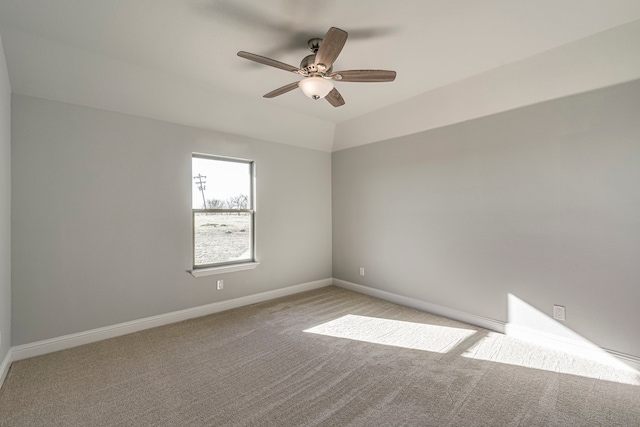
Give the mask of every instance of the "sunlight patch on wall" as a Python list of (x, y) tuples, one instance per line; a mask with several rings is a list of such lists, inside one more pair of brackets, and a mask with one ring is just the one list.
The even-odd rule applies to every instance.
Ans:
[(473, 330), (387, 319), (356, 315), (348, 315), (306, 330), (304, 332), (391, 346), (442, 353), (448, 352), (477, 331)]
[(598, 346), (529, 304), (513, 294), (508, 294), (508, 322), (506, 326), (506, 335), (492, 332), (476, 343), (464, 353), (463, 357), (530, 368), (634, 385), (640, 385), (640, 373)]
[(556, 350), (567, 352), (582, 358), (588, 359), (622, 370), (632, 368), (611, 354), (574, 331), (526, 302), (513, 294), (508, 294), (508, 322), (506, 326), (506, 335)]

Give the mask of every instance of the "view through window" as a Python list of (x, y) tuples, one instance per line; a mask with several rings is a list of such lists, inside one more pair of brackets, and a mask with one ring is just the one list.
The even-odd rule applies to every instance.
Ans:
[(193, 268), (212, 267), (254, 261), (254, 246), (253, 173), (254, 165), (251, 161), (194, 154), (192, 158), (192, 204), (193, 226)]

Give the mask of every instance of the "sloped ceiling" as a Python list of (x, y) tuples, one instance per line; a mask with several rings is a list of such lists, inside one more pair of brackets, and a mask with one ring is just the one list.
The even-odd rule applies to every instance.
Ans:
[[(640, 3), (636, 0), (405, 0), (401, 1), (213, 0), (0, 0), (0, 30), (13, 92), (218, 130), (325, 151), (351, 147), (468, 119), (640, 77), (640, 60), (637, 41), (640, 37)], [(336, 83), (347, 104), (336, 109), (324, 101), (312, 101), (296, 90), (271, 100), (261, 95), (300, 78), (288, 72), (252, 63), (235, 56), (240, 49), (296, 65), (309, 53), (305, 44), (310, 37), (321, 37), (333, 25), (351, 34), (333, 69), (392, 69), (399, 73), (395, 83)]]

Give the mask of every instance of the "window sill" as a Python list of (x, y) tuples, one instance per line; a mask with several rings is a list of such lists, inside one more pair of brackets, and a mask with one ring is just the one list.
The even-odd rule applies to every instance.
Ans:
[(195, 277), (201, 277), (220, 274), (235, 272), (254, 269), (261, 264), (257, 262), (250, 262), (252, 263), (237, 264), (217, 267), (213, 267), (197, 269), (189, 270), (188, 272)]

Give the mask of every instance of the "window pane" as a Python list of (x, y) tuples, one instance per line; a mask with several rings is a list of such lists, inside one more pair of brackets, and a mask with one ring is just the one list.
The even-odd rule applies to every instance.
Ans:
[(252, 214), (247, 212), (229, 213), (194, 212), (194, 264), (197, 266), (230, 262), (239, 261), (252, 261)]
[(219, 160), (207, 158), (193, 157), (192, 162), (193, 183), (192, 192), (192, 209), (250, 209), (251, 179), (251, 163)]

